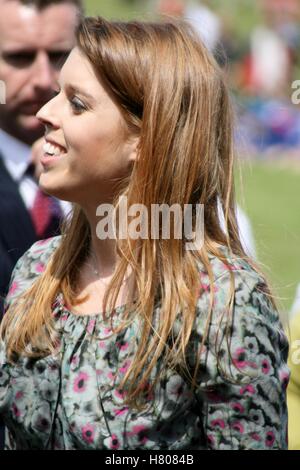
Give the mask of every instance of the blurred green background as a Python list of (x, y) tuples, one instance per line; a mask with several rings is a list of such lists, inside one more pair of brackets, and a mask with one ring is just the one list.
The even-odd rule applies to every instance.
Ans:
[(241, 164), (241, 175), (237, 172), (236, 181), (238, 200), (250, 219), (252, 224), (256, 245), (258, 260), (262, 263), (261, 267), (271, 281), (276, 294), (281, 300), (282, 308), (286, 311), (290, 308), (295, 296), (296, 287), (300, 280), (300, 204), (299, 200), (300, 184), (300, 162), (297, 166), (293, 164), (283, 164), (279, 162), (261, 163), (255, 162)]
[[(287, 163), (283, 154), (281, 159), (267, 163), (257, 158), (246, 163), (242, 158), (241, 171), (237, 172), (236, 182), (238, 201), (249, 217), (253, 228), (258, 258), (261, 268), (267, 274), (275, 293), (279, 297), (283, 312), (288, 312), (293, 302), (297, 285), (300, 281), (300, 207), (299, 196), (300, 180), (300, 158), (298, 163)], [(222, 15), (227, 25), (234, 30), (240, 41), (246, 41), (252, 27), (259, 19), (259, 12), (253, 0), (212, 0), (209, 4), (217, 9)], [(119, 19), (128, 19), (146, 16), (152, 11), (156, 0), (86, 0), (86, 12), (91, 15), (100, 14), (108, 18)]]

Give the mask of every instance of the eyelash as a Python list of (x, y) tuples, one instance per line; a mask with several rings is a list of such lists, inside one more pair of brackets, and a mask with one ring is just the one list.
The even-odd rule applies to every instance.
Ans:
[(86, 109), (86, 107), (80, 102), (76, 96), (71, 97), (73, 98), (69, 98), (69, 101), (72, 108), (74, 112), (78, 114), (84, 112)]
[[(71, 107), (75, 114), (80, 114), (86, 110), (87, 109), (82, 103), (76, 96), (72, 96), (67, 98)], [(55, 98), (61, 92), (58, 90), (53, 90), (53, 94)]]

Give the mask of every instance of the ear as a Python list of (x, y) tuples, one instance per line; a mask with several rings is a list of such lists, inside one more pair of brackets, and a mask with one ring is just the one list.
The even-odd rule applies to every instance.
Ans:
[(140, 138), (137, 136), (131, 136), (128, 141), (128, 146), (129, 146), (128, 150), (129, 150), (128, 156), (128, 160), (132, 163), (133, 163), (138, 160), (139, 156), (139, 148)]

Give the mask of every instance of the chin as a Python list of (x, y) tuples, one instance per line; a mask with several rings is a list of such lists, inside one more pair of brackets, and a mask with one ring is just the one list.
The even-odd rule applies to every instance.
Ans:
[(49, 172), (43, 172), (40, 176), (39, 181), (39, 185), (40, 189), (46, 193), (57, 198), (62, 199), (60, 195), (63, 191), (63, 189), (61, 185), (57, 184), (57, 183), (53, 177), (54, 176), (47, 173)]

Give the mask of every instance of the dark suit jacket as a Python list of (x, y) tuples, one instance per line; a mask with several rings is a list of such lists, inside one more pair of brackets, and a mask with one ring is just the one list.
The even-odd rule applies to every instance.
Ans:
[[(6, 168), (0, 154), (0, 321), (3, 314), (4, 306), (4, 299), (7, 293), (13, 268), (18, 260), (27, 249), (37, 240), (31, 218), (20, 194), (17, 183), (11, 177)], [(0, 416), (0, 449), (3, 449), (4, 443), (4, 429), (2, 425)]]
[(7, 292), (8, 287), (12, 271), (17, 261), (32, 244), (37, 240), (30, 215), (19, 192), (18, 186), (7, 170), (0, 155), (0, 300), (1, 313), (3, 310), (3, 300)]

